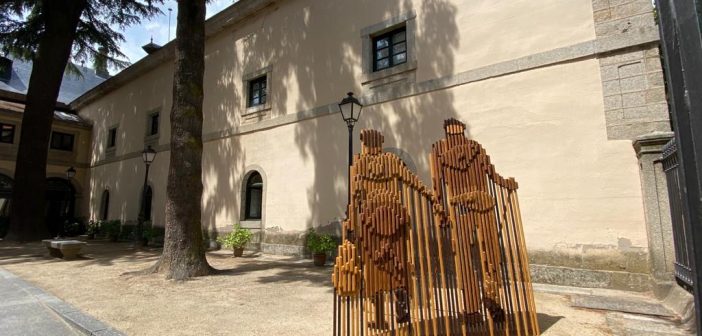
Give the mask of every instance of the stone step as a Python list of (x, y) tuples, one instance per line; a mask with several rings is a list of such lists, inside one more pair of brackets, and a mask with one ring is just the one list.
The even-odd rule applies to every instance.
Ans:
[(577, 294), (571, 295), (571, 306), (577, 307), (612, 311), (630, 313), (662, 317), (670, 319), (680, 319), (677, 315), (655, 298), (641, 294), (635, 293), (628, 293), (607, 293)]
[(638, 335), (661, 336), (667, 335), (676, 336), (682, 336), (695, 335), (694, 331), (691, 331), (680, 328), (679, 324), (658, 317), (638, 315), (625, 313), (611, 312), (606, 315), (607, 325), (611, 328), (613, 335), (630, 336)]

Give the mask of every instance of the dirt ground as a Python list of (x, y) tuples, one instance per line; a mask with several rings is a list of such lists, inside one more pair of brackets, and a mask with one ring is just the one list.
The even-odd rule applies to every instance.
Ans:
[[(160, 275), (128, 276), (123, 273), (144, 269), (158, 258), (160, 249), (133, 250), (128, 243), (108, 243), (100, 241), (89, 241), (82, 259), (71, 261), (50, 258), (45, 248), (39, 244), (16, 245), (0, 241), (0, 266), (118, 329), (130, 335), (331, 335), (332, 319), (332, 293), (329, 267), (321, 268), (313, 267), (309, 260), (263, 255), (247, 254), (242, 258), (232, 258), (229, 251), (208, 252), (208, 261), (223, 273), (183, 282), (166, 281)], [(608, 335), (603, 313), (571, 308), (565, 296), (536, 292), (536, 298), (540, 324), (544, 335)]]

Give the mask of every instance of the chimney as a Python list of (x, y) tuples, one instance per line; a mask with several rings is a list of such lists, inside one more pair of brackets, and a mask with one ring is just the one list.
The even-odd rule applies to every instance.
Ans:
[(107, 69), (107, 49), (104, 47), (100, 47), (98, 50), (98, 54), (94, 56), (93, 66), (95, 70), (97, 76), (104, 78), (109, 78), (110, 75)]
[(153, 39), (152, 37), (150, 43), (146, 44), (147, 45), (142, 46), (142, 48), (147, 54), (151, 54), (156, 51), (160, 49), (161, 47), (160, 45), (153, 43)]
[(13, 61), (10, 59), (6, 57), (2, 56), (0, 56), (0, 81), (2, 81), (6, 83), (9, 82), (12, 76), (12, 67)]

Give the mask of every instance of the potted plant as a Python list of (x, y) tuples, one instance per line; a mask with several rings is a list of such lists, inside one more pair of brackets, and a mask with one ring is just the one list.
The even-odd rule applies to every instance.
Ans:
[(242, 228), (238, 223), (231, 232), (224, 236), (218, 237), (217, 241), (225, 248), (232, 248), (235, 257), (241, 257), (243, 254), (244, 246), (249, 242), (250, 242), (253, 236), (252, 232), (248, 229)]
[(332, 251), (337, 245), (331, 236), (327, 234), (319, 234), (314, 231), (311, 228), (307, 235), (306, 243), (307, 247), (313, 255), (314, 265), (317, 266), (324, 266), (326, 262), (327, 254)]
[(121, 220), (112, 220), (101, 223), (100, 230), (105, 233), (110, 242), (116, 242), (120, 236), (121, 224)]
[(86, 232), (87, 236), (87, 238), (91, 240), (96, 238), (95, 237), (99, 232), (100, 221), (98, 221), (90, 220), (87, 224)]

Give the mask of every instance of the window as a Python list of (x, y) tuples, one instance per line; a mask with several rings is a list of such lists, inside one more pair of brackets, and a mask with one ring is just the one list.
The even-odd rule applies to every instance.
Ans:
[(406, 28), (403, 27), (378, 36), (373, 38), (373, 70), (377, 71), (389, 68), (407, 62), (407, 53)]
[(59, 132), (53, 131), (51, 137), (50, 149), (53, 149), (65, 151), (72, 151), (74, 143), (74, 135), (66, 133)]
[(249, 81), (249, 95), (248, 107), (252, 107), (266, 104), (267, 92), (266, 88), (267, 84), (267, 76), (264, 75)]
[(6, 143), (11, 144), (14, 142), (15, 126), (10, 124), (0, 123), (0, 143)]
[(100, 219), (102, 220), (106, 220), (108, 219), (109, 211), (109, 199), (110, 195), (108, 190), (104, 190), (102, 196), (100, 212)]
[(154, 113), (149, 115), (148, 124), (148, 134), (149, 136), (153, 135), (157, 135), (159, 131), (159, 113)]
[(245, 207), (245, 219), (261, 219), (262, 209), (263, 182), (261, 175), (257, 172), (251, 173), (246, 182)]
[(107, 148), (112, 148), (116, 146), (117, 130), (117, 128), (111, 128), (108, 132), (107, 144)]

